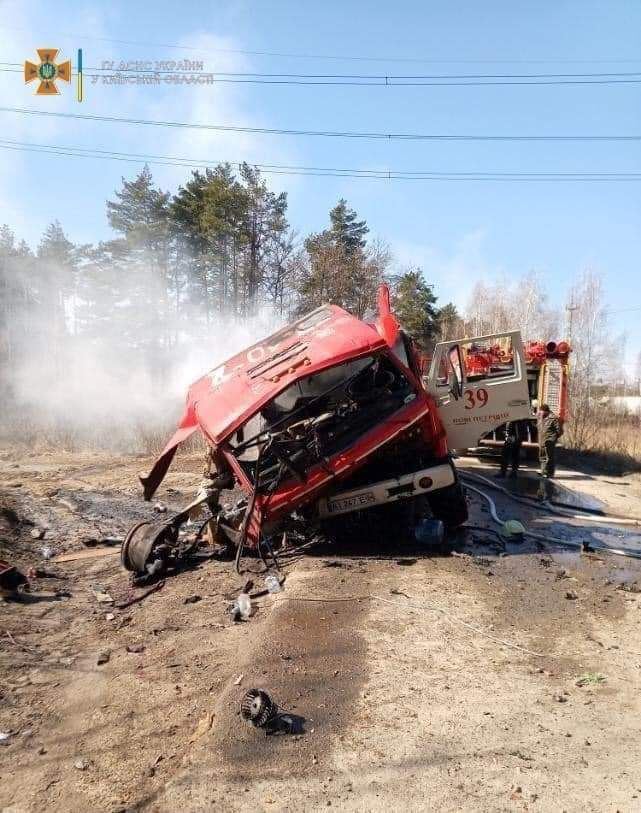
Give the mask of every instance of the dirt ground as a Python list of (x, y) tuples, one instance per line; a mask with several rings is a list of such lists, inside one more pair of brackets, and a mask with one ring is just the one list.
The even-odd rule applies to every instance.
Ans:
[[(26, 570), (46, 569), (60, 578), (36, 578), (29, 602), (0, 602), (0, 730), (9, 736), (0, 741), (0, 811), (303, 811), (332, 807), (344, 810), (641, 811), (641, 561), (604, 554), (579, 554), (555, 545), (501, 544), (483, 499), (470, 492), (471, 529), (459, 532), (453, 555), (443, 557), (399, 540), (356, 540), (347, 548), (318, 550), (282, 561), (286, 577), (283, 593), (256, 598), (254, 616), (246, 623), (233, 623), (227, 608), (245, 581), (228, 562), (204, 561), (168, 580), (162, 589), (126, 609), (115, 606), (134, 596), (115, 549), (87, 546), (87, 540), (120, 537), (132, 522), (153, 515), (153, 505), (142, 503), (136, 473), (149, 465), (147, 458), (99, 455), (0, 453), (0, 555)], [(549, 535), (575, 540), (641, 547), (640, 531), (555, 518), (494, 492), (498, 513)], [(557, 482), (565, 499), (598, 500), (613, 511), (641, 514), (641, 479), (562, 470)], [(267, 736), (240, 721), (239, 700), (254, 685), (270, 692), (281, 708), (302, 718), (300, 734)], [(172, 510), (190, 498), (201, 467), (201, 457), (185, 456), (169, 475), (158, 497)], [(465, 457), (459, 468), (488, 475), (495, 471), (489, 463)], [(532, 472), (506, 485), (529, 492), (537, 486)], [(57, 561), (57, 555), (87, 552), (76, 561)]]

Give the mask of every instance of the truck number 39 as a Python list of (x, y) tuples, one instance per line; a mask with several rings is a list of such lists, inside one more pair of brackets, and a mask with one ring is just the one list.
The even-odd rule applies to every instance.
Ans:
[(469, 389), (465, 390), (464, 394), (465, 404), (465, 409), (482, 408), (488, 403), (488, 392), (485, 388), (480, 388), (475, 390)]

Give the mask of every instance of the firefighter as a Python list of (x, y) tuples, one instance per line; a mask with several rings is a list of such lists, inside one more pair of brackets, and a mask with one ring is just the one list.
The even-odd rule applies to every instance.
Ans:
[(541, 467), (540, 473), (543, 478), (552, 478), (554, 475), (556, 462), (555, 458), (556, 454), (556, 444), (563, 433), (563, 429), (559, 418), (552, 412), (547, 404), (542, 404), (539, 410), (538, 419), (538, 430), (539, 452)]
[(502, 448), (501, 469), (495, 476), (503, 478), (507, 475), (508, 465), (511, 469), (509, 477), (516, 478), (520, 462), (521, 445), (527, 437), (527, 420), (516, 420), (508, 422), (505, 426), (505, 440)]

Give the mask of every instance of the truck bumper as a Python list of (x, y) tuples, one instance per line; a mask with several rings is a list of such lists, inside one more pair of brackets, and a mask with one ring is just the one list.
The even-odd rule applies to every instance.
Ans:
[(455, 470), (451, 464), (447, 463), (430, 467), (395, 478), (364, 485), (354, 489), (333, 494), (319, 500), (317, 505), (319, 518), (328, 518), (398, 501), (398, 500), (412, 498), (453, 485), (456, 481)]

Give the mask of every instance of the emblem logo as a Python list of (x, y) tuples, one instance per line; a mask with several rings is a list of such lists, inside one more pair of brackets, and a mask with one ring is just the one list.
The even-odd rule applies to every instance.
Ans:
[(46, 49), (36, 49), (41, 63), (37, 64), (25, 60), (24, 67), (24, 75), (25, 83), (29, 83), (35, 80), (39, 80), (39, 84), (36, 90), (36, 95), (60, 95), (56, 83), (58, 79), (70, 83), (72, 70), (70, 59), (58, 65), (55, 61), (59, 52), (58, 49)]

